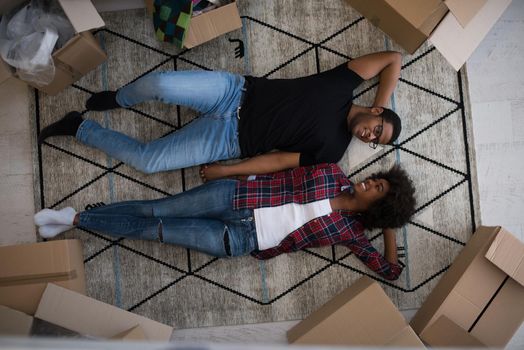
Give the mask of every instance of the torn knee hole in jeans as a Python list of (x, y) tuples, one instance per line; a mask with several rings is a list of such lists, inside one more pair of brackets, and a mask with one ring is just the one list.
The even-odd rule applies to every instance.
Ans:
[(231, 256), (231, 251), (229, 239), (228, 227), (225, 224), (224, 229), (224, 236), (223, 241), (224, 239), (224, 245), (225, 251), (227, 256)]
[(158, 238), (159, 242), (162, 243), (164, 242), (163, 237), (163, 224), (161, 219), (160, 219), (157, 230)]

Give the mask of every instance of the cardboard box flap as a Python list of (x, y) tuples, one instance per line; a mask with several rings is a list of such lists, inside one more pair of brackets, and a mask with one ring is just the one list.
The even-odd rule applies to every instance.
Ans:
[(28, 2), (28, 0), (4, 0), (0, 1), (0, 15), (8, 13), (16, 7), (20, 6), (21, 7), (24, 2)]
[(98, 45), (95, 37), (89, 32), (84, 32), (71, 39), (68, 44), (54, 53), (54, 58), (67, 65), (73, 74), (84, 75), (86, 74), (107, 59), (107, 55)]
[(466, 27), (462, 27), (455, 16), (449, 12), (428, 39), (457, 71), (458, 71), (470, 56), (511, 2), (511, 0), (487, 0), (486, 3), (470, 21)]
[(470, 21), (479, 11), (485, 4), (488, 0), (470, 0), (466, 1), (462, 0), (445, 0), (445, 4), (457, 19), (461, 26), (465, 27)]
[(130, 329), (120, 333), (110, 338), (114, 340), (135, 341), (143, 341), (147, 340), (147, 338), (144, 333), (144, 332), (140, 326), (141, 325), (136, 325)]
[(327, 318), (339, 309), (345, 304), (367, 289), (373, 284), (373, 280), (369, 278), (361, 278), (341, 293), (336, 296), (319, 308), (298, 324), (296, 325), (287, 332), (287, 338), (290, 343), (294, 342), (304, 334), (311, 331), (316, 325)]
[(337, 295), (287, 332), (287, 338), (290, 343), (306, 345), (318, 344), (327, 345), (355, 345), (378, 346), (397, 341), (399, 345), (405, 343), (416, 343), (417, 339), (413, 340), (405, 331), (407, 324), (405, 319), (385, 293), (379, 284), (367, 277), (363, 277), (341, 293)]
[(0, 84), (1, 84), (5, 81), (13, 76), (13, 68), (6, 63), (0, 58)]
[(524, 243), (501, 227), (500, 231), (496, 237), (485, 255), (485, 257), (516, 281), (522, 285), (524, 285)]
[(127, 311), (53, 284), (48, 284), (42, 296), (40, 303), (36, 312), (35, 317), (79, 333), (84, 335), (96, 337), (109, 338), (119, 333), (124, 332), (137, 325), (140, 325), (145, 335), (149, 340), (158, 341), (169, 341), (173, 328), (147, 318)]
[(75, 278), (76, 272), (72, 262), (71, 252), (69, 247), (80, 243), (75, 240), (61, 240), (31, 244), (26, 244), (0, 247), (0, 285), (19, 282), (20, 283), (35, 280), (45, 280)]
[(92, 3), (88, 0), (58, 0), (66, 15), (69, 19), (74, 28), (77, 33), (97, 28), (103, 27), (105, 24)]
[[(393, 10), (400, 14), (410, 23), (416, 28), (420, 30), (428, 36), (448, 10), (447, 6), (440, 0), (433, 0), (417, 1), (415, 2), (411, 0), (386, 0)], [(368, 6), (375, 6), (371, 2)]]
[(428, 344), (434, 347), (476, 347), (480, 348), (485, 346), (482, 342), (477, 339), (459, 326), (447, 317), (442, 315), (430, 326), (421, 333), (421, 339)]
[(0, 335), (20, 336), (24, 336), (29, 335), (32, 327), (33, 321), (33, 317), (21, 312), (2, 305), (0, 305)]
[(383, 345), (399, 348), (420, 348), (425, 349), (425, 346), (419, 338), (412, 329), (411, 327), (407, 326), (397, 333), (394, 338), (389, 341)]
[[(485, 253), (500, 230), (500, 227), (496, 227), (480, 226), (457, 257), (456, 257), (446, 273), (441, 278), (437, 285), (431, 292), (412, 319), (410, 325), (418, 335), (431, 323), (435, 316), (444, 305), (449, 305), (450, 301), (450, 295), (460, 295), (456, 290), (457, 285), (467, 286), (468, 282), (464, 284), (464, 275), (470, 268), (474, 262), (483, 261), (488, 267), (492, 267), (490, 278), (500, 270), (484, 258)], [(478, 306), (471, 305), (470, 312), (474, 313)], [(464, 298), (457, 298), (466, 306), (472, 303), (463, 303)], [(490, 293), (490, 291), (486, 292), (482, 289), (483, 294)], [(479, 274), (484, 274), (482, 268)], [(452, 296), (454, 300), (458, 299), (454, 296)], [(482, 252), (482, 255), (478, 255)]]

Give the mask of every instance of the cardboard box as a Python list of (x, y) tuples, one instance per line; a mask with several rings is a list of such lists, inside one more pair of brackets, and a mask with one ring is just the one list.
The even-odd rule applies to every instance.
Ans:
[(30, 335), (31, 330), (33, 322), (33, 317), (16, 310), (0, 305), (0, 336), (26, 336)]
[(140, 325), (136, 325), (130, 329), (120, 333), (110, 338), (113, 340), (130, 341), (146, 341), (147, 339), (142, 328), (141, 329)]
[(408, 52), (412, 54), (428, 39), (456, 70), (459, 70), (509, 5), (512, 0), (420, 0), (416, 1), (404, 0), (347, 0), (349, 4), (383, 31)]
[(469, 333), (445, 316), (441, 315), (432, 325), (428, 327), (422, 332), (421, 337), (425, 342), (432, 345), (432, 347), (469, 347), (480, 348), (485, 347), (485, 345)]
[[(106, 60), (107, 56), (89, 30), (101, 27), (105, 25), (102, 19), (92, 4), (89, 0), (58, 0), (64, 11), (74, 28), (77, 34), (72, 38), (61, 48), (53, 53), (53, 57), (55, 66), (55, 79), (49, 84), (44, 86), (28, 82), (28, 84), (38, 89), (51, 95), (55, 95), (76, 81)], [(0, 59), (0, 83), (16, 75), (13, 68)], [(24, 1), (15, 1), (8, 2), (9, 7), (2, 5), (2, 11), (9, 10)]]
[(504, 347), (509, 341), (524, 320), (524, 287), (521, 283), (522, 273), (522, 263), (524, 255), (524, 244), (501, 227), (480, 227), (473, 235), (464, 248), (427, 298), (412, 320), (411, 325), (417, 334), (421, 335), (422, 339), (432, 346), (433, 339), (427, 334), (433, 335), (427, 329), (443, 315), (479, 341), (489, 347)]
[(57, 240), (45, 242), (0, 247), (0, 304), (31, 315), (35, 313), (41, 297), (48, 282), (52, 282), (80, 293), (85, 293), (86, 289), (82, 247), (80, 240)]
[(378, 283), (367, 277), (363, 277), (355, 283), (314, 312), (287, 332), (287, 336), (289, 343), (304, 345), (333, 345), (356, 346), (383, 346), (424, 348), (423, 344), (385, 293)]
[(50, 283), (46, 287), (35, 315), (35, 317), (79, 333), (88, 336), (103, 338), (110, 338), (117, 334), (125, 332), (138, 325), (140, 326), (146, 338), (153, 341), (169, 341), (173, 328), (171, 327), (91, 298), (86, 296)]
[[(191, 18), (190, 26), (185, 40), (184, 45), (187, 48), (191, 48), (215, 38), (228, 32), (241, 28), (242, 24), (237, 5), (235, 0), (230, 3)], [(153, 0), (145, 0), (146, 6), (151, 15), (153, 11)]]

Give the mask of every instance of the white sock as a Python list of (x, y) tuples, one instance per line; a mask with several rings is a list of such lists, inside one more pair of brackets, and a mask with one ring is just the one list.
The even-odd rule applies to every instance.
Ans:
[(70, 207), (67, 207), (60, 210), (44, 209), (40, 211), (34, 215), (34, 221), (36, 225), (41, 226), (52, 224), (65, 225), (72, 226), (76, 213), (74, 209)]
[(40, 226), (38, 230), (41, 237), (46, 238), (50, 238), (54, 237), (60, 233), (67, 231), (73, 228), (74, 227), (70, 225), (52, 224), (48, 224), (46, 225)]

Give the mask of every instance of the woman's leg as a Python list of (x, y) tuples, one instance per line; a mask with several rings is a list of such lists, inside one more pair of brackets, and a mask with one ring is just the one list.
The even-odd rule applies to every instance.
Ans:
[[(240, 221), (227, 223), (217, 219), (195, 218), (188, 218), (140, 217), (127, 215), (94, 213), (88, 212), (80, 213), (78, 226), (87, 229), (101, 232), (114, 237), (123, 237), (131, 239), (154, 240), (164, 243), (173, 244), (218, 257), (236, 256), (245, 255), (256, 249), (256, 235), (253, 226), (246, 225)], [(235, 237), (232, 241), (230, 236)]]
[(202, 71), (170, 71), (151, 73), (118, 90), (116, 97), (117, 103), (124, 107), (129, 107), (142, 102), (153, 100), (171, 104), (187, 106), (204, 114), (221, 115), (237, 108), (244, 83), (244, 78), (239, 75), (226, 72)]
[(161, 199), (144, 201), (140, 200), (119, 202), (91, 209), (86, 212), (96, 214), (122, 215), (151, 218), (205, 218), (216, 219), (226, 221), (241, 219), (246, 216), (245, 210), (233, 210), (233, 198), (238, 180), (224, 179), (222, 180), (212, 181), (184, 192)]

